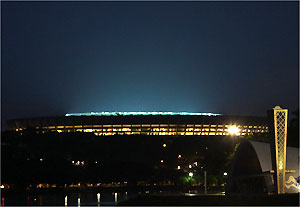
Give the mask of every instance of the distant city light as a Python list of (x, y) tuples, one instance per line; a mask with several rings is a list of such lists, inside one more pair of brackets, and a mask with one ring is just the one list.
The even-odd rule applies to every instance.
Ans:
[(183, 157), (179, 154), (178, 157), (179, 158)]
[(165, 161), (161, 160), (161, 164), (162, 163)]
[(1, 185), (0, 188), (2, 188), (3, 190), (4, 186), (5, 185)]
[(164, 149), (167, 145), (165, 144), (163, 144)]
[(222, 114), (209, 113), (205, 113), (189, 112), (88, 112), (86, 113), (68, 113), (64, 115), (67, 116), (118, 116), (137, 115), (191, 115), (208, 116), (218, 116)]
[(237, 126), (233, 125), (231, 125), (228, 129), (229, 134), (234, 135), (239, 135), (240, 130)]
[(190, 177), (193, 177), (193, 173), (191, 171), (189, 174)]
[(180, 170), (180, 166), (178, 166), (177, 169)]
[(189, 165), (189, 168), (192, 168), (192, 165)]
[(227, 172), (224, 172), (224, 176), (227, 176)]

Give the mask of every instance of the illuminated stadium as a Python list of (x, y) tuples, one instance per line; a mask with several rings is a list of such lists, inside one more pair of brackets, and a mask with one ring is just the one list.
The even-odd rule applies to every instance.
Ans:
[(176, 136), (195, 135), (234, 135), (238, 136), (251, 135), (257, 133), (263, 133), (268, 132), (267, 118), (265, 117), (232, 116), (210, 113), (169, 112), (91, 112), (89, 113), (75, 113), (65, 114), (65, 116), (24, 119), (16, 119), (7, 121), (9, 131), (10, 130), (21, 132), (26, 129), (32, 129), (39, 133), (52, 132), (66, 133), (75, 132), (89, 132), (99, 136), (116, 135), (178, 135)]

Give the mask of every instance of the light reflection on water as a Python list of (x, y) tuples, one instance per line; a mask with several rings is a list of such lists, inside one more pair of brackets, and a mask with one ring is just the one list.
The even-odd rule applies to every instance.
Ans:
[(81, 193), (70, 193), (66, 194), (58, 193), (35, 195), (22, 195), (24, 196), (10, 195), (2, 196), (1, 202), (1, 206), (15, 206), (19, 205), (26, 206), (43, 206), (47, 205), (72, 206), (84, 206), (88, 205), (97, 206), (116, 206), (118, 203), (133, 197), (137, 196), (137, 193), (120, 192), (116, 193), (115, 192), (111, 193), (105, 192), (100, 193), (94, 192), (85, 192)]

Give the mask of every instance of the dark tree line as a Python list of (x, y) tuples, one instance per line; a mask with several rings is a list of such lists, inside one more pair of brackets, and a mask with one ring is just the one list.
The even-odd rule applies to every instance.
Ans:
[[(196, 137), (186, 136), (184, 137), (164, 136), (96, 136), (91, 133), (53, 133), (37, 134), (31, 130), (27, 130), (21, 135), (15, 132), (7, 131), (2, 133), (2, 183), (13, 184), (22, 188), (31, 184), (46, 183), (61, 185), (82, 182), (91, 183), (124, 181), (135, 184), (138, 181), (144, 181), (149, 183), (170, 180), (178, 184), (182, 184), (180, 177), (185, 176), (188, 170), (193, 170), (200, 173), (206, 170), (210, 176), (222, 177), (223, 172), (228, 170), (228, 166), (226, 160), (231, 150), (231, 140), (227, 137)], [(74, 165), (78, 161), (84, 161), (84, 165)], [(193, 169), (189, 169), (187, 166), (196, 162), (197, 166), (193, 164)], [(182, 170), (176, 170), (179, 164)], [(179, 153), (182, 157), (178, 158)], [(162, 146), (166, 143), (166, 147)]]

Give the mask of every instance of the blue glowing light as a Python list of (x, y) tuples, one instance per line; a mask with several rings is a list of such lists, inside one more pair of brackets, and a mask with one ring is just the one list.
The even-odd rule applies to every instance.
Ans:
[(118, 116), (137, 115), (190, 115), (207, 116), (218, 116), (222, 114), (207, 113), (203, 113), (185, 112), (89, 112), (87, 113), (68, 113), (64, 115), (67, 116)]

